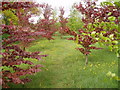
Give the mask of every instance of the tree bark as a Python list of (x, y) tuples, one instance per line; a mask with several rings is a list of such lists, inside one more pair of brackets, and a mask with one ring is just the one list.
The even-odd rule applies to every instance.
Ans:
[(24, 52), (26, 49), (24, 46), (23, 48)]
[(88, 63), (88, 57), (89, 56), (85, 55), (85, 65), (89, 64)]

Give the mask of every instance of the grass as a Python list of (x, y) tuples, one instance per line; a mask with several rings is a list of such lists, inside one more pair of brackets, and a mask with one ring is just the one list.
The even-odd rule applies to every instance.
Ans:
[(41, 72), (40, 72), (35, 75), (30, 76), (28, 77), (32, 79), (32, 82), (27, 83), (24, 85), (16, 85), (10, 84), (11, 86), (11, 88), (45, 88), (117, 88), (118, 86), (118, 85), (117, 81), (109, 78), (106, 74), (110, 71), (117, 74), (118, 75), (118, 63), (117, 59), (116, 54), (115, 54), (107, 49), (107, 47), (103, 47), (105, 48), (101, 50), (94, 50), (91, 55), (89, 55), (88, 59), (89, 61), (87, 66), (83, 65), (85, 64), (85, 58), (79, 51), (75, 49), (78, 45), (76, 44), (72, 41), (64, 39), (59, 39), (61, 38), (56, 37), (56, 39), (51, 41), (45, 40), (38, 40), (31, 45), (31, 46), (26, 50), (34, 52), (35, 51), (39, 51), (43, 52), (40, 54), (45, 54), (50, 55), (46, 57), (41, 61), (33, 61), (36, 63), (40, 63), (45, 66), (43, 67)]

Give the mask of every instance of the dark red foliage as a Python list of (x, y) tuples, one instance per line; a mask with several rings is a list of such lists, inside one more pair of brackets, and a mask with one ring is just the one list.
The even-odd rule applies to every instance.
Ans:
[(48, 39), (48, 40), (55, 39), (52, 37), (57, 30), (57, 28), (55, 24), (56, 22), (56, 20), (52, 19), (51, 18), (53, 11), (53, 10), (50, 5), (46, 4), (43, 4), (45, 5), (41, 8), (43, 12), (42, 11), (42, 16), (43, 14), (44, 18), (39, 20), (36, 26), (37, 27), (37, 31), (41, 31), (45, 34), (41, 36), (43, 36), (44, 37)]
[(77, 35), (77, 33), (73, 31), (70, 31), (68, 27), (67, 29), (63, 30), (70, 35), (72, 35), (76, 37)]
[(64, 17), (64, 12), (65, 14), (64, 8), (61, 7), (60, 9), (60, 13), (59, 17), (60, 27), (59, 32), (64, 35), (66, 34), (65, 30), (68, 28), (66, 24), (68, 23), (67, 19), (69, 19)]
[[(31, 61), (27, 59), (33, 58), (31, 59), (41, 60), (42, 57), (46, 57), (48, 55), (40, 55), (40, 52), (27, 52), (25, 49), (27, 45), (31, 42), (35, 40), (34, 36), (42, 35), (45, 33), (43, 32), (39, 32), (34, 30), (30, 27), (28, 19), (31, 17), (31, 14), (29, 18), (26, 13), (26, 16), (21, 16), (23, 15), (19, 12), (19, 9), (22, 9), (34, 7), (37, 5), (35, 3), (25, 2), (16, 2), (12, 3), (8, 2), (2, 2), (3, 8), (2, 6), (2, 10), (13, 9), (17, 9), (16, 15), (18, 16), (19, 20), (22, 24), (14, 25), (11, 21), (10, 25), (0, 25), (1, 29), (2, 27), (2, 31), (1, 35), (9, 34), (7, 35), (10, 35), (6, 38), (2, 38), (2, 48), (3, 52), (1, 52), (2, 58), (2, 66), (5, 67), (11, 68), (14, 70), (12, 71), (8, 70), (4, 70), (4, 67), (3, 69), (1, 73), (2, 73), (2, 79), (1, 78), (0, 81), (0, 85), (1, 83), (4, 89), (5, 88), (9, 88), (9, 86), (7, 85), (10, 81), (10, 83), (19, 84), (25, 84), (27, 82), (31, 81), (31, 79), (25, 78), (21, 78), (21, 76), (32, 75), (36, 73), (37, 72), (41, 71), (40, 67), (42, 67), (42, 65), (36, 65)], [(27, 69), (18, 66), (22, 64), (24, 64), (28, 65)], [(24, 21), (26, 22), (22, 22), (20, 21), (22, 17), (28, 18)], [(16, 41), (17, 42), (20, 44), (22, 43), (22, 47), (21, 45), (15, 45)], [(43, 4), (42, 8), (44, 6)], [(2, 84), (1, 81), (1, 79), (2, 80)]]
[(2, 8), (0, 8), (1, 9), (4, 11), (4, 10), (13, 9), (21, 9), (22, 8), (23, 9), (28, 8), (39, 7), (43, 7), (45, 5), (41, 4), (42, 5), (31, 2), (1, 2), (2, 4)]
[[(74, 41), (79, 43), (77, 44), (79, 44), (84, 48), (75, 48), (85, 55), (89, 55), (91, 53), (91, 49), (97, 49), (95, 50), (100, 49), (101, 49), (103, 48), (98, 48), (90, 45), (96, 44), (94, 43), (99, 42), (92, 37), (88, 35), (89, 34), (92, 32), (87, 32), (81, 29), (79, 30), (79, 34), (73, 31), (71, 31), (67, 29), (66, 32), (67, 33), (70, 35), (74, 36), (74, 38), (72, 38), (72, 37), (67, 40), (74, 40)], [(81, 34), (84, 33), (87, 35), (85, 35)]]
[[(114, 19), (115, 24), (119, 24), (119, 19), (118, 19), (120, 16), (120, 11), (119, 13), (120, 7), (117, 7), (115, 4), (111, 5), (107, 5), (99, 6), (98, 8), (98, 4), (97, 6), (95, 1), (87, 1), (83, 4), (86, 4), (84, 5), (81, 3), (77, 5), (75, 5), (75, 8), (85, 16), (85, 17), (82, 18), (82, 20), (84, 23), (84, 28), (87, 29), (89, 28), (87, 27), (89, 23), (90, 24), (91, 23), (93, 28), (95, 28), (94, 32), (95, 30), (97, 33), (101, 33), (101, 31), (105, 31), (107, 32), (102, 35), (106, 37), (107, 37), (111, 34), (114, 34), (114, 37), (117, 37), (116, 33), (117, 33), (119, 32), (115, 29), (109, 30), (110, 29), (109, 26), (107, 30), (106, 30), (102, 27), (95, 27), (94, 24), (96, 24), (96, 19), (97, 21), (97, 22), (101, 23), (102, 22), (112, 22), (107, 18), (111, 16), (116, 17), (115, 21)], [(110, 13), (112, 14), (109, 14)]]
[[(86, 16), (83, 18), (82, 17), (83, 22), (87, 24), (90, 23), (94, 23), (95, 21), (95, 19), (99, 19), (99, 22), (105, 21), (103, 22), (109, 22), (108, 18), (109, 16), (113, 16), (116, 17), (115, 23), (118, 24), (118, 17), (120, 16), (120, 12), (118, 11), (119, 7), (118, 9), (115, 5), (112, 6), (108, 5), (104, 6), (106, 5), (102, 6), (97, 7), (99, 6), (97, 6), (95, 1), (91, 2), (93, 1), (89, 1), (85, 2), (85, 4), (84, 6), (81, 2), (79, 5), (75, 5), (75, 8), (83, 14)], [(108, 15), (109, 12), (111, 12), (111, 15)]]
[[(84, 4), (81, 3), (77, 5), (75, 5), (75, 8), (85, 16), (81, 18), (83, 19), (82, 20), (84, 23), (84, 30), (81, 29), (77, 31), (79, 31), (79, 34), (75, 32), (71, 31), (68, 28), (66, 31), (69, 35), (73, 35), (75, 37), (73, 38), (69, 38), (69, 40), (73, 40), (77, 42), (78, 42), (78, 44), (82, 45), (83, 48), (77, 48), (80, 52), (86, 55), (90, 54), (92, 52), (89, 50), (94, 49), (100, 49), (102, 48), (97, 48), (93, 46), (90, 46), (96, 43), (97, 42), (99, 41), (95, 40), (92, 36), (91, 38), (91, 34), (92, 32), (101, 33), (101, 31), (105, 31), (107, 32), (102, 35), (105, 37), (109, 37), (109, 35), (114, 34), (114, 37), (117, 37), (116, 32), (118, 31), (115, 29), (106, 31), (103, 27), (95, 27), (94, 24), (96, 24), (96, 20), (98, 20), (99, 23), (104, 22), (112, 22), (107, 18), (111, 16), (113, 16), (117, 18), (113, 21), (117, 24), (119, 23), (118, 20), (119, 15), (120, 17), (119, 7), (114, 6), (116, 5), (111, 6), (109, 5), (99, 6), (99, 7), (97, 6), (95, 1), (91, 1), (87, 0)], [(94, 30), (93, 31), (88, 28), (89, 23), (90, 24), (92, 25), (92, 28), (96, 29)], [(111, 12), (111, 13), (109, 16), (108, 13)], [(76, 41), (76, 40), (78, 36), (78, 41)], [(96, 37), (98, 37), (97, 34)]]

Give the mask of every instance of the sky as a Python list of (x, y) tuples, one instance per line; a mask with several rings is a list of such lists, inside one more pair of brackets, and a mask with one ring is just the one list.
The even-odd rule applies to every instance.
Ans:
[(69, 9), (73, 4), (73, 3), (81, 1), (79, 0), (35, 0), (39, 3), (45, 3), (43, 2), (50, 4), (48, 5), (52, 5), (53, 8), (59, 9), (59, 7), (64, 7), (65, 12), (65, 16), (67, 16), (69, 13)]
[[(37, 2), (41, 4), (42, 3), (49, 3), (47, 4), (52, 5), (53, 9), (54, 8), (60, 9), (58, 8), (62, 6), (63, 7), (64, 7), (66, 14), (65, 12), (66, 16), (69, 14), (69, 11), (71, 7), (74, 3), (79, 3), (80, 1), (84, 1), (82, 0), (34, 0)], [(98, 4), (99, 3), (103, 1), (106, 1), (104, 0), (98, 0)]]
[[(64, 7), (65, 13), (65, 15), (63, 16), (67, 17), (69, 15), (71, 6), (75, 3), (78, 3), (83, 0), (33, 0), (36, 2), (42, 4), (43, 3), (47, 3), (53, 7), (51, 8), (54, 8), (58, 10), (59, 10), (59, 7)], [(98, 0), (98, 4), (103, 1), (106, 1), (104, 0)], [(39, 17), (34, 17), (33, 19), (36, 19), (35, 22), (38, 18)]]

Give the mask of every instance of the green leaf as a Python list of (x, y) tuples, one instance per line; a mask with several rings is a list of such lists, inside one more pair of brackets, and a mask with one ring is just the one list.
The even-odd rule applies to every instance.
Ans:
[(105, 31), (101, 31), (101, 33), (105, 34), (107, 32)]
[(91, 34), (92, 37), (94, 37), (96, 33), (94, 30)]
[(108, 6), (112, 6), (114, 5), (110, 2), (102, 2), (101, 5), (103, 6), (107, 5)]
[(97, 24), (93, 24), (94, 27), (98, 27), (98, 25)]
[(99, 40), (99, 38), (95, 38), (95, 40)]
[(113, 38), (114, 34), (112, 34), (108, 37), (111, 39), (115, 39)]
[(82, 33), (82, 35), (88, 35), (86, 33)]
[(117, 18), (115, 17), (111, 16), (107, 18), (111, 21), (113, 21)]
[(100, 33), (100, 36), (101, 38), (104, 37), (102, 33)]
[(108, 28), (105, 26), (102, 28), (105, 30)]
[(106, 23), (102, 21), (100, 24), (99, 22), (100, 26), (104, 26), (105, 24)]
[(118, 2), (114, 2), (114, 4), (118, 7), (120, 7), (120, 1)]
[(118, 44), (118, 41), (112, 41), (112, 43)]
[(112, 46), (108, 46), (108, 47), (112, 52), (113, 47), (112, 49)]
[(106, 15), (111, 15), (113, 13), (111, 12), (110, 12)]
[(117, 57), (120, 57), (120, 54), (118, 53), (117, 52)]
[(107, 40), (109, 40), (109, 38), (103, 36), (102, 39), (106, 41)]
[(118, 45), (113, 45), (114, 50), (115, 49), (118, 49)]

